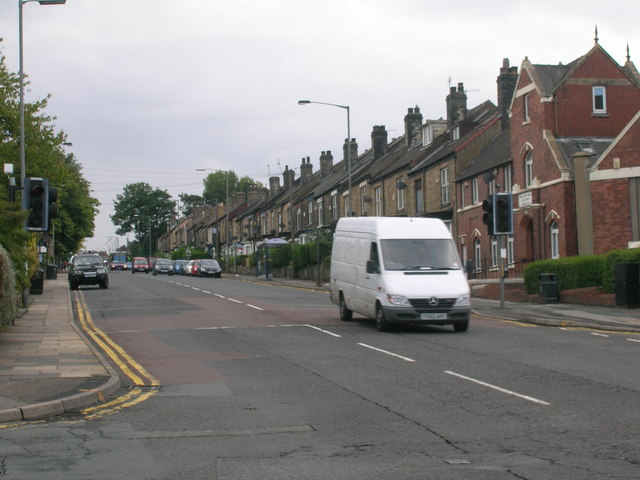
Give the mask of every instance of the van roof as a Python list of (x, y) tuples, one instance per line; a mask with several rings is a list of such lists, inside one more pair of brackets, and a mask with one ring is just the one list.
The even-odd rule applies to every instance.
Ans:
[(336, 227), (336, 231), (370, 233), (383, 238), (451, 238), (451, 234), (442, 220), (434, 218), (412, 217), (367, 217), (344, 217), (339, 219)]

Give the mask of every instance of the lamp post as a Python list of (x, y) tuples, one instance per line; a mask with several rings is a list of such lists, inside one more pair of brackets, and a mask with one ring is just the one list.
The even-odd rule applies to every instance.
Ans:
[(348, 180), (348, 200), (346, 216), (352, 216), (352, 203), (351, 198), (352, 194), (351, 173), (351, 145), (350, 122), (350, 107), (343, 105), (324, 102), (305, 100), (299, 100), (298, 105), (318, 104), (337, 107), (340, 108), (345, 109), (347, 113), (347, 149), (346, 156)]
[(24, 188), (24, 181), (26, 174), (25, 134), (24, 115), (25, 117), (24, 106), (24, 73), (23, 50), (23, 4), (35, 1), (38, 1), (40, 5), (54, 5), (65, 4), (67, 0), (18, 0), (19, 12), (19, 99), (19, 125), (20, 131), (19, 135), (20, 153), (21, 179), (21, 188)]
[[(229, 220), (228, 212), (229, 213), (228, 207), (229, 199), (229, 171), (227, 170), (210, 169), (200, 168), (195, 171), (200, 171), (225, 172), (225, 197), (226, 195), (225, 204), (226, 229), (225, 236), (226, 247), (225, 250), (225, 260), (226, 270), (229, 274)], [(217, 207), (216, 209), (216, 217), (217, 215)]]

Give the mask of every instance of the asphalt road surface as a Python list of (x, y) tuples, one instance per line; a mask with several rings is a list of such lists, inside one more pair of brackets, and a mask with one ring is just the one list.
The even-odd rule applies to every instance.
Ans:
[(468, 333), (455, 333), (451, 327), (402, 328), (386, 334), (377, 331), (373, 322), (358, 316), (350, 322), (341, 322), (328, 294), (236, 280), (111, 272), (109, 289), (85, 288), (72, 294), (80, 312), (101, 334), (109, 358), (122, 373), (124, 387), (105, 407), (0, 431), (0, 478), (7, 471), (16, 479), (46, 478), (51, 479), (365, 479), (531, 479), (637, 479), (640, 475), (639, 416), (640, 336), (536, 326), (473, 317)]

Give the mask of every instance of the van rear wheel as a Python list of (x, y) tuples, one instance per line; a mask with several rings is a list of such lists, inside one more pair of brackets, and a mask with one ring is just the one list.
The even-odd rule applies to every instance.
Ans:
[(340, 313), (340, 319), (343, 321), (351, 321), (353, 312), (349, 309), (347, 307), (344, 298), (343, 294), (341, 292), (340, 297), (339, 309)]

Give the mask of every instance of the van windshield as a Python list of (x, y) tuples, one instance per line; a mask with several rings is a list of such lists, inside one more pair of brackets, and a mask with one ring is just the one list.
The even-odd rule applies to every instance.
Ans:
[(387, 240), (381, 240), (382, 259), (385, 270), (456, 270), (460, 268), (459, 260), (452, 241), (448, 239), (389, 239)]

